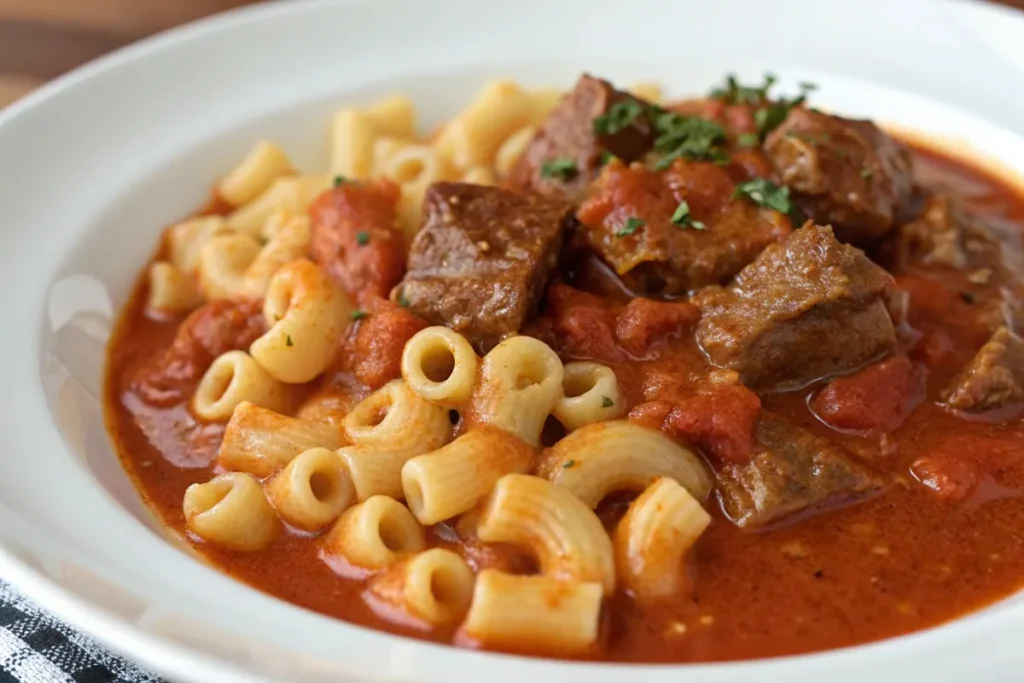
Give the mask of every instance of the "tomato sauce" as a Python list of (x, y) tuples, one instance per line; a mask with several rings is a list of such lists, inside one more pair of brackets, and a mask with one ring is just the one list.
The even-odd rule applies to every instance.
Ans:
[[(983, 607), (1021, 588), (1024, 582), (1024, 425), (1019, 417), (1002, 422), (958, 416), (934, 403), (941, 389), (987, 337), (974, 326), (971, 302), (958, 294), (971, 286), (953, 271), (940, 279), (915, 273), (894, 273), (911, 300), (909, 325), (923, 335), (914, 352), (915, 367), (927, 367), (919, 386), (887, 399), (900, 413), (896, 429), (881, 437), (867, 429), (833, 429), (811, 410), (824, 382), (797, 392), (762, 395), (760, 405), (841, 446), (893, 481), (882, 493), (858, 504), (801, 515), (756, 531), (737, 528), (711, 500), (712, 522), (691, 556), (693, 594), (643, 608), (621, 593), (611, 600), (595, 659), (632, 662), (697, 662), (778, 656), (852, 645), (923, 629)], [(452, 642), (453, 630), (419, 630), (383, 619), (363, 598), (364, 582), (339, 576), (322, 560), (308, 533), (288, 532), (264, 552), (226, 552), (188, 536), (180, 504), (187, 485), (209, 480), (224, 425), (199, 423), (181, 402), (158, 408), (141, 401), (131, 386), (137, 371), (171, 346), (181, 320), (153, 320), (144, 313), (145, 284), (141, 281), (125, 310), (110, 345), (105, 392), (108, 427), (127, 470), (166, 526), (229, 574), (265, 592), (314, 611), (373, 628), (445, 643)], [(658, 325), (636, 320), (620, 287), (599, 267), (581, 261), (569, 279), (575, 287), (602, 294), (553, 294), (546, 314), (527, 331), (550, 342), (565, 359), (591, 358), (612, 366), (634, 418), (658, 426), (669, 420), (673, 392), (707, 385), (711, 371), (690, 334), (666, 336)], [(979, 214), (1024, 226), (1024, 200), (1017, 192), (981, 171), (928, 150), (914, 150), (919, 179), (957, 195)], [(708, 434), (724, 438), (745, 428), (751, 397), (710, 393), (705, 400), (721, 402), (721, 425), (675, 425), (707, 451), (716, 449)], [(447, 525), (431, 529), (431, 543), (461, 552), (473, 566), (530, 566), (530, 561), (507, 548), (463, 546)], [(308, 390), (346, 405), (366, 394), (351, 368), (343, 367)], [(418, 325), (387, 309), (379, 329), (411, 334)], [(695, 313), (681, 303), (658, 312), (674, 321), (665, 330), (693, 323)], [(396, 369), (385, 361), (361, 371), (375, 385)], [(747, 455), (726, 442), (718, 456), (741, 460)], [(373, 341), (357, 329), (351, 348), (367, 350)], [(600, 511), (603, 518), (614, 519), (622, 504), (611, 500)], [(861, 415), (854, 406), (852, 420), (891, 420), (893, 415)]]

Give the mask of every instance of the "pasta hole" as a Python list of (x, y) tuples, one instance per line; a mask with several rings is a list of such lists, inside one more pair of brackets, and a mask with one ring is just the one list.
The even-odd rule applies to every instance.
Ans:
[(439, 567), (431, 574), (430, 586), (431, 594), (437, 602), (444, 605), (457, 604), (461, 598), (460, 584), (455, 574), (444, 567)]
[(411, 183), (418, 179), (426, 170), (426, 165), (422, 159), (413, 156), (409, 156), (396, 162), (391, 170), (391, 176), (396, 182), (403, 183)]
[(431, 349), (425, 356), (422, 365), (422, 370), (425, 376), (431, 381), (437, 383), (442, 383), (451, 377), (455, 367), (455, 359), (451, 350), (445, 347)]
[(591, 391), (596, 385), (596, 379), (591, 372), (576, 374), (566, 375), (563, 385), (563, 389), (564, 395), (568, 398), (579, 397)]
[(448, 414), (449, 422), (453, 425), (458, 425), (461, 418), (460, 413), (454, 409), (449, 409)]
[(224, 396), (234, 379), (234, 368), (230, 367), (225, 371), (220, 373), (213, 377), (210, 386), (209, 393), (210, 402), (215, 403), (221, 400)]
[(546, 448), (552, 447), (559, 441), (566, 436), (566, 431), (563, 425), (553, 416), (549, 415), (546, 420), (542, 429), (541, 436), (541, 444)]
[(406, 531), (398, 522), (387, 517), (380, 519), (379, 534), (382, 542), (389, 551), (396, 552), (401, 552), (406, 550), (409, 544)]
[(527, 362), (522, 368), (516, 378), (516, 389), (523, 390), (533, 386), (541, 384), (544, 380), (546, 375), (546, 369), (542, 363), (534, 362)]
[(388, 414), (390, 406), (388, 405), (382, 405), (374, 408), (368, 415), (367, 426), (372, 427), (379, 426), (384, 421)]
[(312, 494), (317, 501), (324, 502), (328, 500), (334, 496), (336, 488), (336, 482), (334, 477), (324, 472), (316, 471), (309, 477), (309, 486)]

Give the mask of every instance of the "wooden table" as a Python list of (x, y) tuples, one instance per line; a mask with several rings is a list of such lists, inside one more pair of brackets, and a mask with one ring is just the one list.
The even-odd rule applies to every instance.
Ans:
[[(118, 47), (164, 29), (204, 16), (247, 4), (252, 4), (253, 0), (0, 0), (0, 107), (42, 83), (78, 65)], [(1024, 0), (998, 0), (1004, 3), (1024, 9)]]

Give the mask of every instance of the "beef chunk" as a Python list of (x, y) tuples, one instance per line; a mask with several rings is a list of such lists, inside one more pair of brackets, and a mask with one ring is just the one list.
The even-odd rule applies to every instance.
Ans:
[[(538, 131), (510, 174), (510, 182), (513, 188), (535, 190), (547, 195), (580, 200), (600, 170), (603, 153), (607, 152), (628, 162), (639, 159), (652, 148), (654, 135), (646, 110), (650, 105), (627, 93), (616, 90), (607, 82), (584, 74), (573, 89), (558, 105)], [(546, 177), (543, 164), (557, 160), (572, 160), (575, 169), (568, 178), (558, 176)], [(611, 113), (612, 127), (608, 134), (596, 132), (594, 120)], [(615, 125), (620, 120), (623, 126)]]
[(1024, 402), (1024, 340), (1012, 333), (1005, 327), (1000, 327), (961, 373), (944, 392), (943, 399), (948, 407), (969, 412), (981, 412)]
[(693, 298), (703, 313), (697, 328), (697, 339), (713, 364), (738, 371), (745, 385), (762, 390), (796, 388), (823, 377), (851, 372), (896, 348), (896, 336), (884, 299), (893, 279), (856, 248), (837, 242), (830, 228), (809, 225), (792, 233), (784, 243), (769, 246), (726, 287), (708, 287)]
[[(603, 171), (592, 194), (579, 209), (578, 217), (584, 228), (581, 237), (588, 247), (597, 253), (612, 267), (633, 291), (661, 295), (680, 295), (707, 285), (724, 283), (751, 261), (767, 246), (783, 239), (791, 230), (790, 219), (774, 210), (760, 208), (747, 201), (731, 201), (735, 186), (726, 171), (712, 163), (677, 160), (666, 170), (657, 173), (638, 164), (628, 166), (614, 160)], [(673, 222), (673, 218), (684, 200), (689, 214)]]
[(559, 255), (563, 232), (572, 220), (572, 207), (562, 201), (547, 199), (535, 194), (522, 195), (502, 189), (461, 183), (436, 183), (427, 190), (424, 202), (424, 226), (413, 241), (408, 259), (408, 272), (394, 295), (400, 302), (407, 303), (412, 312), (432, 323), (446, 325), (465, 335), (482, 351), (491, 348), (504, 338), (517, 332), (543, 293)]
[(811, 219), (822, 225), (831, 224), (840, 240), (858, 244), (867, 243), (885, 234), (912, 209), (914, 193), (911, 158), (905, 148), (869, 121), (851, 120), (796, 107), (767, 138), (765, 148), (778, 170), (782, 181), (791, 189), (798, 204)]
[(810, 507), (853, 500), (883, 488), (882, 480), (851, 460), (830, 442), (792, 424), (781, 417), (763, 410), (756, 425), (754, 454), (746, 464), (724, 464), (718, 471), (719, 492), (724, 510), (735, 523), (742, 527), (757, 527)]

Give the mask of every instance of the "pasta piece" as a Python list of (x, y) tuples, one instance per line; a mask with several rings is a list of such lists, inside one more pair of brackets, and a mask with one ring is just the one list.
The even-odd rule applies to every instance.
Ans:
[(330, 130), (329, 170), (332, 176), (353, 179), (364, 179), (370, 177), (372, 169), (374, 141), (377, 134), (369, 117), (358, 109), (341, 109), (332, 119)]
[(342, 514), (325, 538), (321, 551), (324, 558), (328, 560), (336, 570), (346, 573), (353, 571), (363, 574), (386, 568), (412, 554), (424, 550), (426, 541), (423, 528), (411, 513), (399, 502), (386, 496), (374, 496), (352, 507)]
[(493, 186), (497, 184), (497, 178), (493, 170), (484, 166), (474, 166), (465, 171), (460, 179), (460, 182), (478, 185)]
[(569, 491), (591, 508), (595, 508), (610, 493), (617, 491), (642, 491), (659, 477), (668, 477), (677, 481), (699, 500), (706, 500), (711, 490), (711, 477), (699, 457), (658, 430), (647, 428), (625, 420), (617, 420), (585, 426), (569, 434), (542, 455), (537, 473)]
[(461, 636), (486, 648), (561, 654), (581, 654), (594, 646), (597, 640), (602, 596), (602, 585), (592, 582), (565, 582), (545, 576), (518, 576), (491, 569), (483, 569), (477, 576), (470, 609), (462, 628)]
[(174, 225), (168, 231), (167, 235), (169, 250), (169, 259), (171, 263), (184, 273), (192, 273), (197, 270), (201, 251), (204, 245), (212, 238), (219, 235), (233, 232), (227, 225), (223, 217), (214, 215), (193, 218)]
[(330, 524), (347, 508), (355, 502), (355, 490), (344, 464), (333, 451), (325, 448), (315, 448), (304, 451), (290, 462), (265, 485), (268, 496), (282, 518), (291, 525), (307, 531), (316, 531)]
[(433, 548), (422, 552), (389, 568), (385, 573), (373, 579), (369, 587), (370, 603), (382, 617), (406, 624), (410, 621), (425, 628), (453, 625), (465, 616), (471, 602), (475, 577), (463, 558), (452, 551), (440, 548)]
[(160, 261), (152, 264), (149, 269), (148, 276), (148, 283), (147, 310), (154, 313), (179, 313), (189, 311), (200, 305), (203, 301), (203, 296), (199, 291), (193, 278), (171, 263)]
[(184, 494), (183, 510), (187, 528), (197, 536), (220, 547), (236, 550), (260, 550), (270, 546), (279, 528), (277, 517), (258, 482), (247, 473), (229, 472), (217, 476), (208, 482), (189, 486)]
[(566, 581), (598, 582), (608, 595), (615, 590), (615, 568), (611, 541), (597, 515), (567, 490), (538, 477), (521, 474), (509, 474), (499, 480), (485, 503), (477, 528), (477, 535), (480, 541), (506, 543), (527, 547), (533, 552), (544, 575)]
[(502, 341), (484, 357), (480, 367), (480, 380), (472, 399), (474, 419), (505, 430), (534, 446), (538, 446), (544, 423), (562, 392), (563, 368), (560, 359), (545, 343), (531, 337), (517, 336)]
[(663, 90), (661, 86), (652, 82), (638, 82), (627, 88), (628, 92), (639, 99), (655, 104), (661, 103), (663, 99)]
[(435, 326), (419, 331), (405, 345), (401, 360), (402, 375), (409, 388), (427, 400), (449, 407), (453, 407), (470, 397), (477, 378), (479, 359), (469, 342), (460, 334), (444, 326)]
[[(306, 254), (310, 241), (310, 218), (305, 215), (284, 219), (278, 218), (279, 214), (268, 219), (268, 225), (263, 228), (264, 232), (270, 231), (272, 235), (246, 270), (241, 283), (241, 292), (243, 296), (258, 298), (265, 296), (272, 278), (281, 267), (293, 261), (301, 258)], [(278, 221), (282, 221), (281, 225), (274, 225)]]
[(647, 601), (662, 599), (678, 594), (685, 584), (683, 560), (685, 555), (710, 523), (711, 518), (696, 499), (672, 478), (658, 478), (632, 503), (616, 529), (613, 539), (618, 573), (621, 582), (636, 598)]
[(259, 235), (267, 220), (277, 211), (284, 210), (293, 215), (305, 215), (313, 201), (331, 187), (331, 177), (327, 175), (295, 175), (280, 177), (273, 181), (268, 188), (251, 201), (238, 208), (226, 218), (226, 225), (235, 230), (255, 237)]
[(242, 295), (243, 291), (245, 272), (258, 256), (261, 249), (260, 243), (254, 238), (245, 233), (232, 233), (212, 237), (203, 246), (200, 252), (198, 267), (200, 289), (207, 300), (230, 298)]
[(538, 125), (542, 124), (565, 96), (565, 92), (561, 90), (549, 88), (533, 89), (529, 92), (529, 96), (531, 103), (531, 110), (530, 123)]
[(534, 137), (536, 130), (535, 126), (530, 125), (522, 128), (513, 133), (503, 141), (497, 152), (494, 165), (499, 177), (506, 179)]
[(406, 245), (410, 245), (420, 227), (421, 223), (423, 198), (428, 187), (437, 181), (455, 179), (457, 175), (448, 162), (436, 149), (427, 145), (406, 144), (392, 150), (386, 158), (381, 159), (380, 175), (396, 182), (401, 186), (401, 196), (396, 209), (399, 221), (402, 226)]
[(315, 378), (327, 368), (334, 359), (340, 339), (351, 319), (352, 306), (348, 299), (318, 267), (308, 260), (300, 259), (279, 268), (272, 278), (265, 297), (263, 310), (269, 330), (250, 345), (250, 353), (272, 376), (286, 383), (305, 383)]
[(499, 80), (486, 85), (473, 100), (443, 131), (437, 139), (436, 146), (447, 158), (451, 159), (457, 169), (464, 171), (475, 166), (491, 166), (501, 143), (511, 134), (529, 123), (534, 112), (533, 100), (515, 83), (507, 80)]
[(362, 111), (377, 135), (382, 136), (391, 136), (409, 139), (415, 138), (415, 107), (407, 96), (399, 94), (394, 94), (365, 107)]
[(553, 413), (567, 431), (573, 431), (589, 424), (610, 420), (620, 416), (622, 412), (623, 402), (614, 371), (602, 364), (590, 362), (575, 362), (564, 365), (563, 394), (554, 405)]
[(489, 494), (498, 480), (505, 474), (528, 472), (533, 465), (535, 450), (517, 438), (500, 430), (481, 428), (470, 431), (449, 444), (433, 452), (415, 457), (405, 463), (401, 471), (402, 485), (408, 507), (424, 525), (434, 524), (468, 511)]
[(377, 178), (383, 176), (390, 167), (390, 162), (398, 152), (410, 144), (408, 141), (400, 138), (388, 136), (384, 136), (376, 139), (373, 144), (372, 177)]
[(271, 410), (282, 410), (286, 401), (286, 387), (269, 374), (244, 351), (235, 350), (227, 352), (216, 358), (204, 374), (196, 390), (192, 403), (193, 412), (201, 418), (208, 420), (225, 420), (231, 417), (236, 407), (244, 401)]
[(268, 476), (287, 464), (301, 453), (312, 448), (323, 447), (333, 450), (339, 448), (343, 442), (340, 432), (329, 424), (288, 417), (244, 401), (235, 408), (227, 426), (218, 454), (218, 464), (225, 469), (246, 472), (261, 478)]
[(233, 206), (239, 206), (250, 202), (267, 189), (275, 179), (292, 171), (292, 164), (284, 151), (272, 143), (261, 140), (249, 153), (237, 167), (221, 180), (217, 187), (218, 195)]

